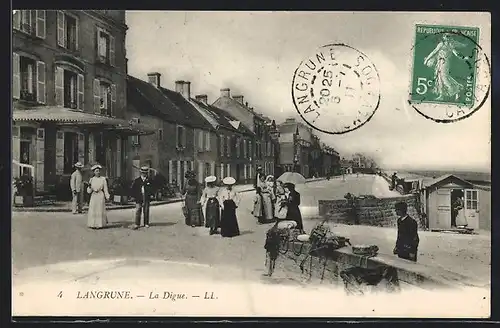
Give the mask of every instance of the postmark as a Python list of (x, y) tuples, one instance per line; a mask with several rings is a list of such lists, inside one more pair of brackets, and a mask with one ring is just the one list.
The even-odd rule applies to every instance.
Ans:
[(412, 77), (410, 85), (409, 103), (420, 115), (439, 123), (453, 123), (469, 117), (482, 107), (489, 95), (491, 83), (491, 66), (487, 56), (479, 45), (479, 28), (473, 27), (463, 27), (424, 25), (416, 25), (413, 52)]
[(330, 134), (342, 134), (356, 130), (368, 122), (374, 115), (380, 104), (380, 79), (377, 69), (370, 59), (362, 52), (350, 46), (343, 44), (329, 44), (319, 48), (310, 56), (300, 63), (294, 74), (292, 84), (292, 97), (295, 108), (304, 121), (313, 128), (319, 131)]

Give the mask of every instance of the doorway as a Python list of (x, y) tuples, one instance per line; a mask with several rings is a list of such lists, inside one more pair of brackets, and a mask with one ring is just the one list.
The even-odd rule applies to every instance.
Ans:
[(452, 208), (451, 213), (451, 228), (455, 228), (459, 225), (463, 225), (463, 222), (458, 222), (457, 224), (457, 219), (460, 212), (460, 211), (464, 212), (464, 191), (461, 189), (453, 189), (450, 194), (451, 200), (451, 204)]
[(78, 137), (76, 133), (70, 132), (64, 132), (64, 139), (64, 174), (71, 174), (73, 170), (73, 166), (78, 160)]

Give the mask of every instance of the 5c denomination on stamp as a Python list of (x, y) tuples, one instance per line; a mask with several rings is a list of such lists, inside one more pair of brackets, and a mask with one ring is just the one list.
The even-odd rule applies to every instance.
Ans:
[(415, 45), (413, 51), (413, 59), (412, 80), (410, 88), (410, 103), (414, 109), (426, 118), (442, 123), (455, 122), (469, 117), (483, 105), (487, 98), (490, 90), (490, 64), (488, 58), (479, 45), (479, 29), (475, 27), (461, 27), (426, 25), (416, 25)]
[(318, 49), (313, 55), (301, 62), (294, 74), (292, 85), (292, 97), (296, 109), (305, 122), (318, 131), (331, 134), (343, 134), (358, 129), (370, 120), (375, 113), (380, 103), (380, 81), (378, 72), (375, 66), (367, 56), (358, 50), (345, 44), (329, 44)]

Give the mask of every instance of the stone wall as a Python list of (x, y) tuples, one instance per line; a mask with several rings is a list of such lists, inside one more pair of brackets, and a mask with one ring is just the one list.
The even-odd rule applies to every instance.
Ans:
[(358, 224), (363, 225), (386, 227), (395, 227), (397, 224), (397, 218), (394, 211), (394, 206), (397, 202), (404, 201), (408, 204), (408, 214), (417, 221), (420, 229), (425, 229), (426, 226), (424, 218), (418, 213), (417, 198), (414, 194), (400, 197), (373, 199), (357, 199), (355, 213), (350, 215), (351, 210), (348, 205), (347, 200), (319, 200), (319, 214), (322, 218), (339, 223), (348, 224), (355, 224), (354, 215), (356, 215), (358, 220)]

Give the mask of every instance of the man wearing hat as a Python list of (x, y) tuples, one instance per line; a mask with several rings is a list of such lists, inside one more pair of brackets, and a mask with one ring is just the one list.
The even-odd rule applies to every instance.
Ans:
[(137, 230), (140, 226), (141, 220), (141, 214), (145, 215), (144, 216), (144, 227), (149, 228), (149, 219), (150, 203), (151, 197), (154, 193), (153, 186), (153, 181), (148, 177), (149, 167), (143, 165), (140, 169), (140, 176), (133, 181), (131, 188), (131, 194), (134, 198), (136, 203), (135, 222), (132, 228)]
[(418, 229), (418, 225), (416, 221), (407, 214), (407, 202), (399, 202), (395, 204), (395, 212), (398, 217), (397, 224), (397, 239), (395, 247), (393, 251), (394, 254), (398, 255), (398, 257), (416, 262), (417, 260), (417, 254), (419, 242)]
[(82, 191), (83, 183), (82, 171), (83, 165), (80, 161), (74, 164), (75, 171), (72, 174), (70, 180), (70, 186), (72, 193), (72, 214), (82, 213), (82, 205), (83, 201), (82, 199), (83, 195)]

